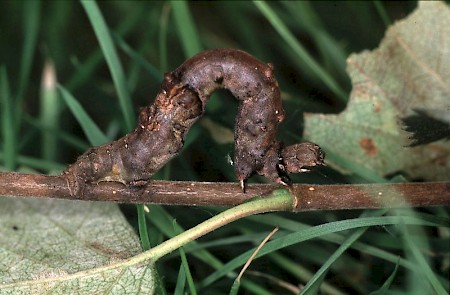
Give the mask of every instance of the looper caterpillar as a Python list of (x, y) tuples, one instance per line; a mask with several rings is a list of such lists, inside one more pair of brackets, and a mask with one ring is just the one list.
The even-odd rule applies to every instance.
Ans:
[(138, 185), (146, 182), (171, 159), (178, 154), (183, 146), (184, 139), (191, 126), (203, 115), (210, 95), (216, 90), (222, 88), (229, 90), (239, 102), (239, 107), (235, 125), (235, 146), (234, 165), (236, 174), (242, 188), (246, 179), (256, 172), (275, 182), (286, 185), (290, 182), (287, 173), (305, 172), (310, 167), (323, 164), (324, 154), (318, 145), (308, 142), (293, 145), (286, 147), (276, 140), (277, 127), (284, 117), (279, 87), (273, 73), (272, 64), (265, 64), (243, 51), (232, 49), (213, 49), (201, 53), (189, 59), (172, 72), (165, 74), (163, 82), (153, 104), (141, 109), (138, 124), (132, 132), (113, 142), (88, 150), (63, 172), (73, 195), (82, 198), (86, 183), (97, 183), (103, 181), (115, 181), (130, 185)]

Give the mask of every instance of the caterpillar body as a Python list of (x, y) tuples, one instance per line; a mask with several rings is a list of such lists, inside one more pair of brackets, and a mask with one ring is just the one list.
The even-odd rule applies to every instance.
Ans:
[(233, 49), (213, 49), (201, 53), (187, 60), (172, 72), (165, 74), (163, 82), (153, 104), (141, 109), (137, 125), (132, 132), (113, 142), (88, 150), (63, 172), (72, 194), (81, 198), (86, 184), (104, 181), (115, 181), (130, 185), (137, 185), (145, 183), (172, 158), (177, 155), (183, 146), (185, 136), (191, 127), (204, 113), (209, 97), (215, 90), (223, 88), (229, 90), (239, 102), (239, 107), (235, 125), (235, 147), (234, 164), (236, 175), (243, 190), (245, 180), (256, 172), (275, 182), (286, 184), (290, 183), (286, 173), (296, 173), (305, 171), (310, 167), (323, 164), (324, 154), (316, 144), (307, 142), (285, 147), (276, 139), (277, 126), (284, 118), (278, 83), (274, 76), (272, 65), (263, 63), (247, 53)]

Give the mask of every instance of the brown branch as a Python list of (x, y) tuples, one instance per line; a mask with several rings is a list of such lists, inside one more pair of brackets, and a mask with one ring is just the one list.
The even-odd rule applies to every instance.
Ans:
[[(410, 206), (414, 207), (427, 206), (450, 206), (450, 182), (427, 182), (425, 183), (366, 184), (352, 185), (324, 185), (294, 184), (290, 189), (296, 200), (294, 211), (355, 209), (372, 209), (386, 207), (399, 207)], [(124, 203), (150, 203), (172, 205), (204, 206), (208, 205), (219, 206), (233, 206), (244, 202), (256, 196), (264, 196), (281, 186), (274, 184), (249, 184), (246, 193), (242, 192), (238, 183), (187, 182), (172, 181), (150, 181), (147, 185), (138, 187), (127, 186), (114, 182), (102, 182), (96, 185), (90, 185), (86, 187), (84, 201), (102, 201)], [(76, 199), (70, 192), (65, 178), (58, 176), (49, 176), (36, 174), (0, 173), (0, 195), (41, 198)]]

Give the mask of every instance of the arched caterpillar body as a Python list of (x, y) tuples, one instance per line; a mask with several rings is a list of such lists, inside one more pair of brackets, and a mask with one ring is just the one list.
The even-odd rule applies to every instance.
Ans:
[(181, 150), (186, 135), (190, 128), (203, 115), (210, 95), (216, 90), (222, 88), (229, 90), (239, 102), (239, 108), (235, 126), (235, 172), (243, 190), (244, 181), (256, 172), (273, 181), (284, 184), (288, 183), (287, 172), (294, 173), (305, 171), (309, 167), (323, 164), (324, 155), (319, 146), (309, 142), (297, 144), (284, 148), (276, 139), (277, 125), (285, 118), (281, 102), (279, 87), (273, 73), (273, 67), (269, 64), (265, 64), (243, 51), (231, 49), (216, 49), (203, 52), (189, 59), (172, 72), (165, 74), (164, 80), (153, 104), (141, 109), (137, 126), (132, 132), (113, 142), (90, 149), (78, 158), (76, 162), (68, 167), (63, 173), (73, 194), (81, 198), (86, 183), (94, 183), (102, 181), (116, 181), (129, 185), (143, 184), (148, 180)]

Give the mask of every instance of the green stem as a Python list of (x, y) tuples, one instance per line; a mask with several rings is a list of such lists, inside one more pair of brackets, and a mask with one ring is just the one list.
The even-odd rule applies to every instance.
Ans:
[(145, 259), (150, 258), (155, 261), (164, 256), (194, 240), (222, 226), (230, 223), (241, 218), (256, 214), (277, 211), (287, 211), (292, 210), (294, 197), (286, 190), (283, 189), (274, 191), (270, 196), (255, 199), (249, 202), (237, 206), (227, 210), (194, 227), (175, 237), (162, 243), (155, 247), (150, 251), (146, 252), (134, 257), (133, 260), (141, 261)]

